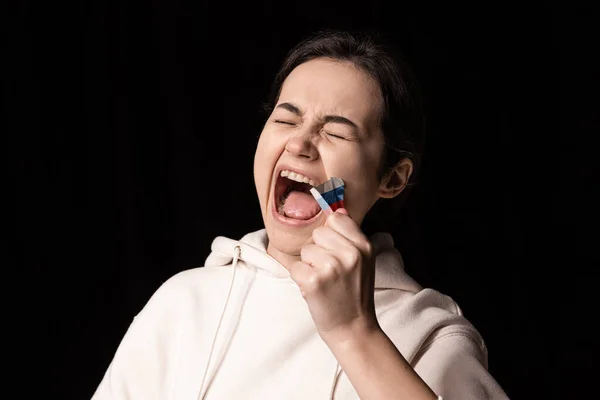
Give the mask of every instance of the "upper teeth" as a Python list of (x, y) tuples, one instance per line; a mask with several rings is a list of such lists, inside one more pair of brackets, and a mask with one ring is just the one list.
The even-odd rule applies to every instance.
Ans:
[(296, 181), (302, 183), (307, 183), (311, 185), (312, 186), (316, 186), (316, 184), (314, 181), (303, 175), (295, 172), (286, 170), (282, 170), (280, 174), (281, 177), (287, 177), (288, 179)]

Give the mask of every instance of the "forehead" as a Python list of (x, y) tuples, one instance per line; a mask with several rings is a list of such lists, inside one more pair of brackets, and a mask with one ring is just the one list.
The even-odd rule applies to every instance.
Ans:
[(304, 63), (295, 68), (285, 80), (279, 98), (279, 102), (290, 102), (296, 104), (305, 112), (318, 114), (328, 114), (332, 113), (355, 119), (362, 124), (369, 125), (377, 122), (383, 105), (383, 101), (380, 89), (375, 80), (349, 62), (319, 58)]

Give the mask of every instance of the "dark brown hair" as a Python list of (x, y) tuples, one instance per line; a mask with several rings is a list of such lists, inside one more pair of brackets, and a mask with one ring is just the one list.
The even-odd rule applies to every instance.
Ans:
[(283, 83), (289, 74), (299, 65), (316, 58), (325, 58), (350, 62), (373, 78), (378, 84), (383, 95), (384, 107), (382, 111), (381, 126), (384, 137), (384, 154), (380, 168), (380, 178), (404, 158), (410, 158), (415, 167), (407, 188), (394, 199), (380, 199), (369, 212), (363, 222), (363, 230), (368, 234), (378, 231), (389, 229), (389, 224), (393, 219), (407, 195), (410, 187), (415, 184), (416, 176), (420, 166), (421, 154), (425, 136), (425, 122), (419, 86), (410, 66), (400, 52), (394, 48), (379, 34), (363, 32), (356, 33), (329, 30), (319, 32), (305, 39), (295, 46), (286, 56), (274, 80), (268, 101), (265, 105), (265, 110), (269, 115), (277, 103)]

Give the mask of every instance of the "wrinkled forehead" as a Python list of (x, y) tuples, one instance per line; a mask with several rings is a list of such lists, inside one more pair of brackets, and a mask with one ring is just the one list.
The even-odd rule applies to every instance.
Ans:
[(378, 124), (383, 106), (383, 98), (378, 84), (373, 78), (349, 62), (319, 58), (304, 63), (295, 68), (284, 81), (277, 103), (289, 102), (295, 104), (308, 115), (315, 116), (330, 114), (342, 115), (370, 128)]

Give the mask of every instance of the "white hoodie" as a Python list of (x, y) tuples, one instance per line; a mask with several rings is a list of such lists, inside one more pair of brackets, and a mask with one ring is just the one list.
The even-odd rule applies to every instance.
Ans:
[[(332, 353), (320, 337), (299, 289), (285, 268), (266, 253), (268, 238), (264, 229), (245, 236), (239, 241), (217, 236), (204, 266), (178, 273), (162, 285), (132, 322), (92, 400), (146, 400), (159, 399), (200, 400), (275, 399), (279, 400), (358, 399), (357, 394)], [(422, 288), (404, 272), (402, 259), (389, 234), (377, 234), (371, 237), (376, 255), (375, 302), (379, 324), (404, 356), (432, 389), (446, 400), (507, 399), (506, 395), (487, 370), (487, 350), (479, 333), (463, 316), (457, 304), (450, 298), (434, 290)]]

